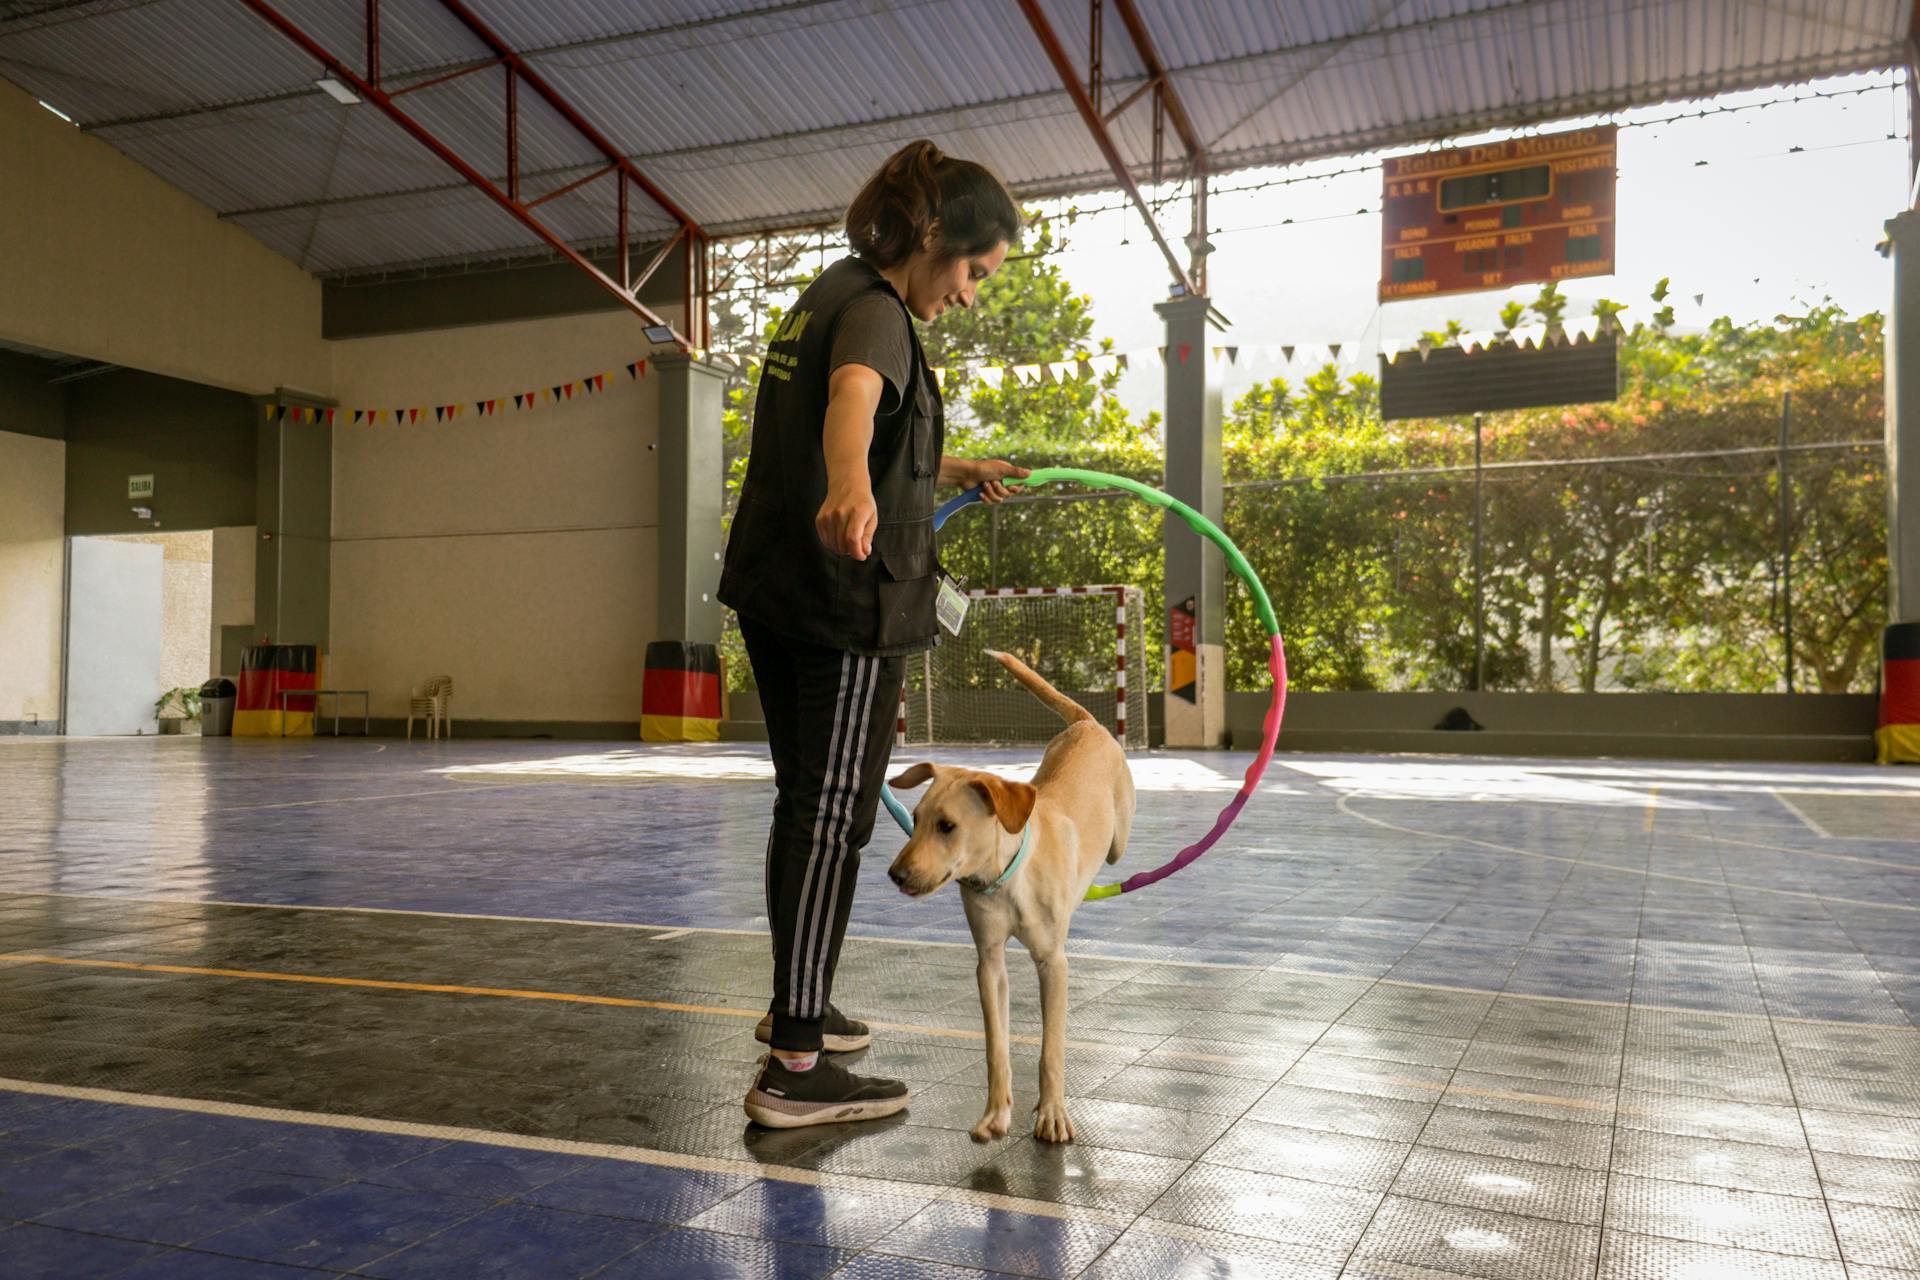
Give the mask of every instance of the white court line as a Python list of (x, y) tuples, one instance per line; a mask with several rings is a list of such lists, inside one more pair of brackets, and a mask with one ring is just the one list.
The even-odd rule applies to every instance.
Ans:
[(668, 941), (680, 938), (694, 932), (693, 928), (679, 928), (665, 931), (652, 936), (648, 941)]
[[(1461, 995), (1489, 995), (1500, 999), (1604, 1008), (1624, 1008), (1639, 1012), (1664, 1012), (1815, 1026), (1869, 1027), (1920, 1034), (1920, 1026), (1778, 1016), (1737, 1011), (1706, 1011), (1689, 1007), (1476, 988), (1371, 976), (1333, 974), (1307, 968), (1251, 963), (1204, 962), (1163, 958), (1128, 957), (1069, 951), (1069, 958), (1092, 962), (1268, 973)], [(0, 897), (51, 897), (161, 905), (215, 906), (267, 910), (360, 913), (656, 931), (676, 937), (694, 934), (766, 938), (767, 930), (691, 926), (681, 927), (554, 918), (436, 912), (395, 909), (236, 902), (184, 899), (151, 899), (92, 894), (32, 894), (0, 889)], [(971, 941), (949, 941), (848, 934), (845, 940), (908, 947), (977, 950)], [(644, 941), (661, 940), (658, 934)]]
[[(51, 1084), (0, 1077), (0, 1089), (52, 1097), (336, 1129), (341, 1129), (623, 1161), (659, 1167), (727, 1174), (829, 1188), (884, 1194), (919, 1195), (935, 1200), (1123, 1228), (1135, 1224), (1135, 1215), (955, 1187), (827, 1172), (759, 1162), (663, 1151), (634, 1146), (537, 1137), (477, 1129), (218, 1102), (180, 1097)], [(749, 1123), (742, 1113), (742, 1129)]]
[(1830, 840), (1835, 838), (1803, 810), (1774, 788), (1769, 788), (1768, 793), (1820, 838)]
[[(1352, 795), (1342, 795), (1335, 806), (1350, 817), (1405, 834), (1450, 840), (1519, 856), (1560, 863), (1591, 870), (1706, 886), (1723, 891), (1736, 890), (1765, 893), (1801, 899), (1884, 910), (1920, 913), (1920, 906), (1882, 901), (1861, 900), (1738, 882), (1654, 871), (1562, 855), (1556, 855), (1445, 832), (1429, 831), (1400, 825), (1359, 812), (1349, 806)], [(1367, 798), (1404, 798), (1372, 796)]]

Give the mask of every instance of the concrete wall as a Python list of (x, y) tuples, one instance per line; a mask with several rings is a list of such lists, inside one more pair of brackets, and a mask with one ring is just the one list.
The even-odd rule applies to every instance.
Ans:
[(0, 80), (0, 220), (10, 248), (0, 259), (0, 339), (260, 395), (284, 384), (324, 394), (331, 369), (321, 332), (321, 287), (313, 278), (144, 168), (41, 108), (31, 96)]
[(65, 446), (61, 441), (0, 429), (0, 733), (55, 731), (61, 715), (62, 638), (64, 589), (64, 500)]
[(615, 371), (606, 395), (489, 418), (469, 414), (451, 424), (372, 427), (343, 424), (334, 428), (329, 686), (370, 689), (374, 717), (404, 716), (409, 687), (427, 677), (445, 673), (455, 679), (454, 719), (505, 722), (638, 723), (645, 644), (655, 636), (659, 516), (656, 381), (629, 381), (620, 369), (646, 350), (633, 317), (621, 312), (336, 342), (335, 389), (341, 405), (420, 405), (504, 395), (597, 371)]
[(208, 649), (212, 672), (220, 674), (237, 674), (237, 662), (230, 666), (223, 660), (223, 629), (227, 627), (245, 627), (251, 630), (255, 616), (255, 582), (258, 530), (252, 526), (215, 528), (211, 531), (212, 549)]
[(151, 532), (155, 526), (134, 516), (127, 492), (129, 475), (154, 475), (154, 496), (149, 503), (162, 530), (201, 530), (256, 522), (256, 407), (252, 400), (235, 392), (142, 372), (122, 370), (66, 384), (68, 532), (77, 536)]
[[(1464, 753), (1497, 755), (1600, 756), (1758, 760), (1872, 760), (1877, 700), (1871, 695), (1689, 694), (1638, 693), (1560, 694), (1508, 693), (1290, 693), (1278, 746), (1280, 750)], [(1232, 745), (1243, 750), (1258, 744), (1268, 697), (1265, 693), (1233, 693), (1228, 708)], [(1464, 707), (1481, 731), (1436, 731), (1435, 726), (1454, 707)]]
[(0, 349), (0, 430), (55, 439), (65, 437), (65, 398), (63, 386), (48, 382), (54, 367), (39, 359)]

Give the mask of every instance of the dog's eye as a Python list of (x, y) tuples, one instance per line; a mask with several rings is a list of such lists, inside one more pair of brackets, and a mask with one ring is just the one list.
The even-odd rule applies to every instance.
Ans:
[(943, 818), (936, 823), (938, 831), (944, 834), (949, 833), (955, 830), (955, 824), (950, 820)]

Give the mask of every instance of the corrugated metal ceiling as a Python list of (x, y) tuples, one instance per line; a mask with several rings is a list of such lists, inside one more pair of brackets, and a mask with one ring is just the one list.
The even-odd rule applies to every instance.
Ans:
[[(1023, 194), (1049, 194), (1111, 186), (1112, 179), (1026, 22), (1010, 0), (470, 0), (470, 5), (711, 234), (810, 224), (835, 217), (861, 180), (900, 142), (922, 135), (996, 168)], [(1437, 138), (1461, 132), (1898, 64), (1912, 6), (1902, 0), (1379, 0), (1138, 0), (1144, 19), (1218, 171)], [(0, 73), (312, 272), (337, 275), (540, 249), (536, 239), (370, 106), (340, 107), (312, 86), (321, 71), (291, 43), (233, 0), (0, 0)], [(389, 88), (458, 68), (482, 56), (481, 44), (435, 0), (383, 0), (382, 66)], [(499, 72), (485, 71), (408, 97), (405, 104), (481, 170), (504, 172)], [(551, 189), (592, 171), (596, 154), (530, 93), (521, 93), (522, 169), (532, 190)], [(346, 0), (280, 0), (281, 11), (353, 62), (363, 43), (364, 5)], [(612, 230), (613, 184), (601, 181), (543, 207), (567, 236), (603, 240)], [(1144, 69), (1110, 5), (1103, 40), (1109, 104), (1141, 83)], [(1089, 28), (1087, 0), (1043, 0), (1063, 43), (1084, 67)], [(1114, 122), (1121, 149), (1144, 175), (1152, 143), (1144, 102)], [(636, 231), (674, 225), (642, 198), (634, 201)]]

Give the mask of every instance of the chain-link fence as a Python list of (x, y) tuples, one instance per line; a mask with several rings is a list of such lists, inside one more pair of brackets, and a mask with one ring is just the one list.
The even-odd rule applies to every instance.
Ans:
[[(1421, 690), (1801, 692), (1871, 691), (1886, 595), (1885, 456), (1881, 441), (1858, 438), (1860, 416), (1756, 401), (1615, 440), (1573, 434), (1487, 439), (1472, 422), (1439, 425), (1409, 454), (1426, 465), (1245, 480), (1227, 485), (1223, 525), (1264, 581), (1287, 640), (1294, 687), (1304, 690)], [(941, 534), (941, 560), (970, 587), (1039, 587), (1114, 580), (1143, 588), (1147, 600), (1149, 689), (1162, 687), (1164, 617), (1160, 510), (1117, 494), (1036, 495), (962, 513)], [(1230, 687), (1265, 687), (1265, 641), (1248, 592), (1229, 574), (1226, 637)], [(1539, 456), (1557, 444), (1576, 456)]]

